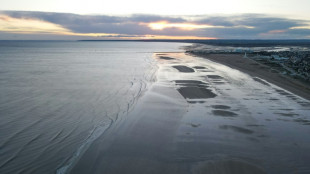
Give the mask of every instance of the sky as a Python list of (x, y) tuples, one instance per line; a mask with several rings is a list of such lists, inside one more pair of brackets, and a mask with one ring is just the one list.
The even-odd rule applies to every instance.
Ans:
[(144, 0), (115, 0), (111, 1), (103, 0), (15, 0), (1, 0), (0, 15), (0, 40), (68, 40), (91, 39), (310, 39), (310, 0), (215, 0), (197, 0), (185, 1), (163, 0), (150, 1)]

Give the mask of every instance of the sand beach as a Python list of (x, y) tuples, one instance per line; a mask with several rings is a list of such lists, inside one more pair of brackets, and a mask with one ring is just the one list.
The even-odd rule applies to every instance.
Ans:
[[(150, 173), (155, 174), (162, 173), (195, 174), (210, 173), (214, 174), (271, 173), (306, 173), (310, 171), (308, 163), (310, 156), (307, 152), (310, 150), (310, 139), (306, 136), (309, 131), (310, 121), (308, 117), (310, 109), (310, 102), (306, 99), (288, 91), (289, 84), (278, 82), (276, 75), (263, 79), (270, 74), (261, 73), (259, 64), (251, 67), (252, 61), (239, 58), (236, 54), (236, 63), (232, 66), (232, 58), (227, 55), (208, 55), (210, 60), (185, 54), (181, 52), (176, 53), (155, 53), (154, 57), (158, 62), (159, 69), (156, 75), (156, 80), (148, 91), (144, 93), (130, 113), (95, 141), (70, 171), (74, 173)], [(211, 61), (218, 59), (221, 63), (227, 61), (228, 66)], [(238, 66), (242, 67), (242, 62), (245, 62), (244, 70)], [(243, 73), (247, 70), (248, 74)]]

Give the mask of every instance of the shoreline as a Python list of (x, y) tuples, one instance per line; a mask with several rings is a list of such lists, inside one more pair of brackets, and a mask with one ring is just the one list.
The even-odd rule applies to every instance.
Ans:
[(284, 89), (297, 95), (308, 100), (310, 100), (310, 86), (305, 83), (293, 78), (288, 76), (282, 75), (277, 72), (272, 71), (272, 67), (267, 66), (259, 63), (256, 61), (249, 58), (245, 58), (240, 54), (196, 54), (190, 53), (190, 55), (196, 56), (207, 59), (225, 65), (243, 72), (250, 75), (254, 77), (258, 77), (263, 79)]

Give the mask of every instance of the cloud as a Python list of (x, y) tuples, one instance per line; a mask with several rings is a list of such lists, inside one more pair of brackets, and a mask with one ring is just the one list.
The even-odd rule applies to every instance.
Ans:
[[(67, 13), (35, 12), (22, 11), (1, 11), (2, 16), (0, 22), (5, 23), (6, 20), (7, 27), (12, 24), (14, 20), (27, 21), (39, 21), (57, 28), (48, 30), (49, 32), (54, 31), (53, 34), (56, 34), (62, 28), (62, 34), (82, 37), (82, 36), (118, 39), (119, 38), (129, 38), (161, 38), (165, 37), (169, 38), (210, 38), (233, 39), (302, 39), (310, 35), (310, 20), (298, 20), (275, 16), (271, 16), (264, 14), (245, 14), (225, 16), (221, 15), (212, 16), (208, 15), (190, 16), (164, 16), (156, 15), (136, 14), (125, 16), (93, 15), (82, 15)], [(0, 27), (0, 32), (12, 33), (14, 31), (7, 28), (6, 30)], [(22, 31), (27, 27), (23, 26), (19, 26), (15, 23), (15, 29)], [(6, 18), (10, 18), (12, 20), (8, 22)], [(1, 33), (0, 37), (4, 35)]]
[(51, 33), (51, 34), (68, 32), (68, 30), (60, 25), (49, 22), (36, 19), (29, 18), (25, 19), (19, 18), (14, 18), (9, 16), (3, 15), (0, 14), (0, 31), (5, 31), (15, 33)]

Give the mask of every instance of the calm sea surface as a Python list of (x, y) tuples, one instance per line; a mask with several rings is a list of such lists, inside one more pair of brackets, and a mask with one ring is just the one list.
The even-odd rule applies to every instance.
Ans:
[(139, 97), (155, 79), (155, 74), (157, 70), (156, 62), (152, 56), (153, 52), (181, 51), (178, 49), (185, 44), (175, 43), (123, 42), (87, 42), (9, 41), (0, 41), (0, 173), (64, 173), (88, 147), (98, 137), (108, 128), (123, 117), (132, 108)]

